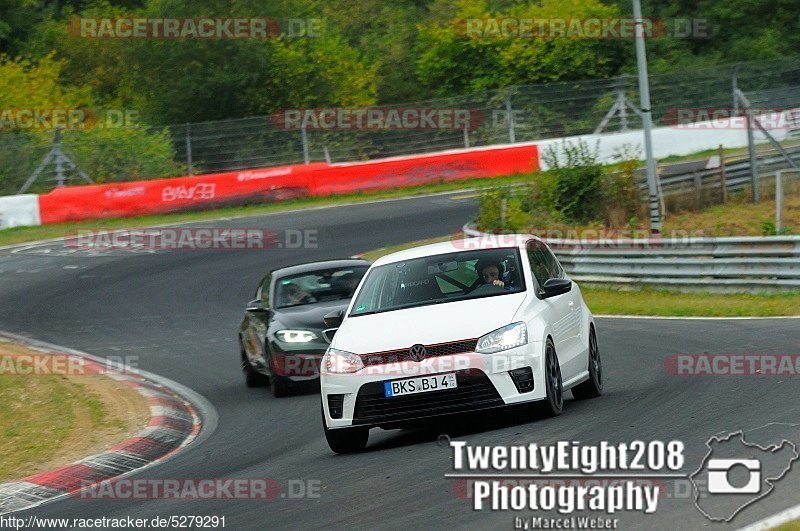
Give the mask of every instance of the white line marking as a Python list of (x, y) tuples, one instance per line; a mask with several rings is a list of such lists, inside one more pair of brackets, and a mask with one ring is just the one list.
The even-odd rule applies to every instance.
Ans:
[(800, 505), (795, 506), (787, 509), (776, 514), (739, 529), (739, 531), (759, 531), (771, 529), (796, 519), (800, 518)]
[(682, 317), (676, 316), (648, 316), (626, 315), (614, 315), (601, 314), (593, 316), (597, 318), (610, 319), (638, 319), (661, 320), (760, 320), (783, 319), (800, 319), (800, 315), (790, 316), (753, 316), (749, 317), (745, 316), (729, 317), (716, 317), (686, 316)]

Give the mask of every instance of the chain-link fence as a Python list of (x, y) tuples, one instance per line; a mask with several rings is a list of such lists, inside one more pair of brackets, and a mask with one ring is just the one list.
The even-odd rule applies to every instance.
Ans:
[[(481, 117), (479, 126), (465, 129), (448, 128), (430, 129), (413, 128), (382, 130), (347, 128), (287, 130), (269, 116), (154, 127), (131, 127), (65, 131), (59, 147), (63, 157), (54, 156), (40, 171), (28, 192), (43, 192), (58, 185), (84, 182), (83, 178), (69, 167), (70, 160), (94, 182), (111, 182), (195, 174), (318, 161), (343, 162), (488, 145), (521, 142), (595, 132), (611, 132), (642, 127), (638, 111), (638, 85), (635, 75), (615, 78), (516, 86), (453, 97), (386, 106), (381, 109), (460, 109)], [(800, 57), (719, 66), (651, 75), (650, 84), (654, 126), (667, 125), (678, 108), (735, 108), (733, 78), (754, 107), (791, 108), (800, 107)], [(0, 195), (16, 194), (53, 150), (53, 133), (16, 132), (0, 133)]]

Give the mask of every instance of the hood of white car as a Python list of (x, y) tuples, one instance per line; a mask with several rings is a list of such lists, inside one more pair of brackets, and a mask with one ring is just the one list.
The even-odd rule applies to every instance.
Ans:
[(524, 292), (403, 309), (363, 316), (347, 317), (335, 335), (332, 346), (341, 350), (361, 354), (406, 348), (419, 343), (426, 345), (475, 338), (511, 323), (514, 316), (526, 296)]

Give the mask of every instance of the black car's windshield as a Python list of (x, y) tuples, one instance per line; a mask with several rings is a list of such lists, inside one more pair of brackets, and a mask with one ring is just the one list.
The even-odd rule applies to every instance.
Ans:
[(350, 266), (352, 267), (328, 269), (313, 271), (277, 279), (275, 287), (275, 294), (276, 308), (283, 308), (334, 300), (349, 299), (352, 295), (367, 270), (367, 266)]
[(519, 251), (515, 248), (458, 252), (443, 254), (402, 261), (374, 267), (366, 278), (352, 307), (351, 316), (357, 316), (467, 299), (517, 293), (525, 290), (524, 277), (521, 272)]

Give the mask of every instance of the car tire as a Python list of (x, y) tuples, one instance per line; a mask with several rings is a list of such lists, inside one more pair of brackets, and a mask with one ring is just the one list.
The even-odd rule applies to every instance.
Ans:
[(250, 363), (240, 342), (240, 352), (241, 368), (244, 376), (246, 387), (252, 388), (265, 386), (268, 382), (268, 377), (256, 371)]
[(369, 435), (369, 428), (364, 427), (329, 429), (326, 424), (324, 413), (322, 410), (322, 423), (326, 440), (331, 450), (338, 454), (343, 454), (352, 453), (364, 450), (367, 446)]
[(537, 415), (544, 418), (557, 416), (561, 414), (563, 410), (563, 384), (560, 366), (555, 348), (552, 339), (548, 338), (545, 349), (545, 372), (544, 376), (546, 393), (545, 399), (539, 401), (534, 404), (534, 410)]
[(601, 396), (603, 391), (602, 369), (602, 365), (594, 327), (591, 327), (589, 337), (589, 379), (575, 387), (572, 390), (573, 397), (580, 400), (595, 398)]

